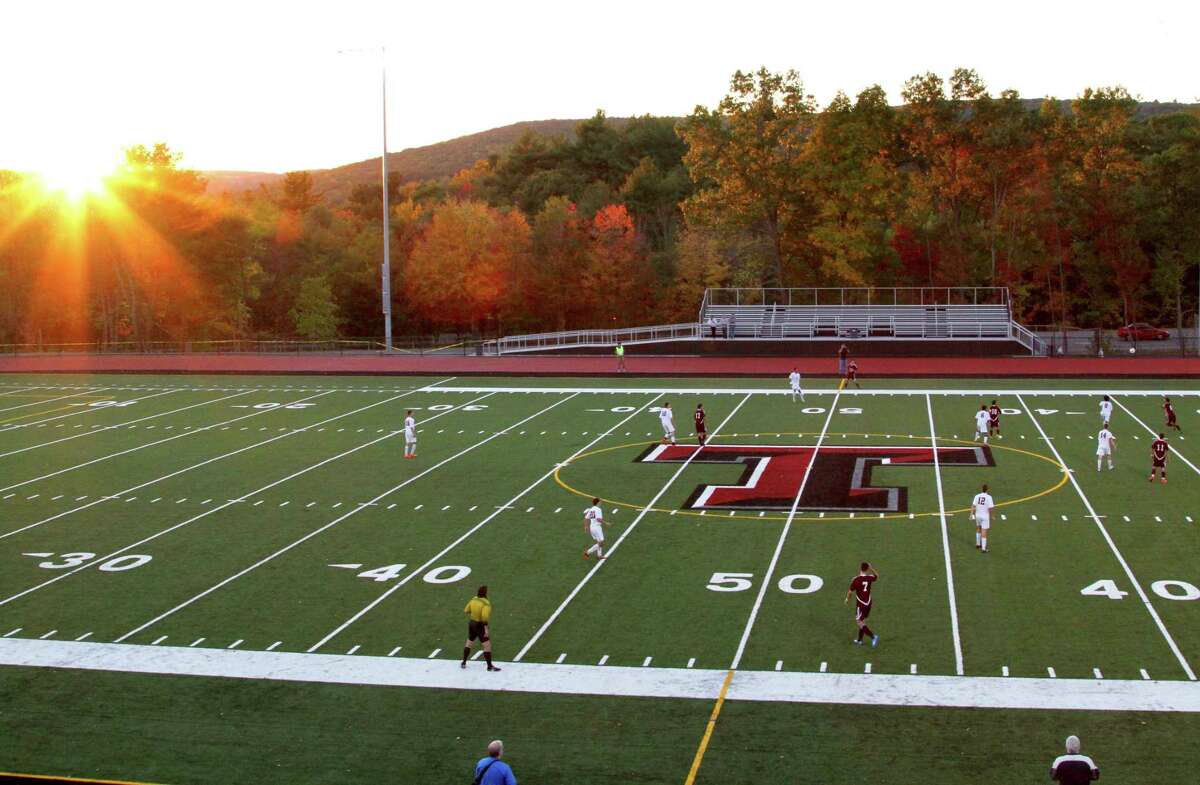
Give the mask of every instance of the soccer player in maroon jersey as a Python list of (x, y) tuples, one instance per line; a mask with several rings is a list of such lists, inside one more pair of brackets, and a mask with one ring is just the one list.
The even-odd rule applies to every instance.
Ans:
[(1149, 481), (1153, 483), (1157, 472), (1161, 471), (1161, 482), (1166, 484), (1167, 480), (1165, 465), (1169, 449), (1164, 433), (1159, 433), (1158, 438), (1153, 441), (1151, 445), (1152, 467)]
[(1166, 427), (1172, 427), (1181, 432), (1181, 429), (1177, 422), (1177, 416), (1169, 397), (1164, 396), (1163, 408), (1166, 419)]
[(698, 404), (694, 413), (694, 429), (700, 446), (705, 445), (707, 440), (706, 421), (705, 422), (706, 415), (702, 404)]
[(857, 379), (858, 366), (856, 361), (850, 360), (846, 370), (846, 387), (852, 382), (857, 388), (862, 389)]
[(856, 602), (856, 622), (858, 626), (858, 638), (852, 641), (855, 645), (861, 645), (864, 635), (870, 638), (872, 647), (876, 647), (879, 641), (879, 635), (872, 632), (866, 622), (871, 610), (871, 592), (873, 584), (878, 578), (878, 573), (867, 561), (860, 564), (860, 573), (852, 581), (843, 604), (848, 603), (852, 595)]
[(995, 436), (1000, 439), (1000, 423), (1001, 409), (998, 404), (994, 399), (988, 409), (989, 417), (988, 430), (989, 428), (989, 436)]

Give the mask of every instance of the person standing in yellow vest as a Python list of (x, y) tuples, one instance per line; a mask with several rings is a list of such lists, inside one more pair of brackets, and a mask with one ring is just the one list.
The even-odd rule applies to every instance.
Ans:
[(625, 349), (622, 342), (618, 342), (615, 349), (615, 354), (617, 358), (617, 371), (622, 372), (628, 371), (625, 364)]

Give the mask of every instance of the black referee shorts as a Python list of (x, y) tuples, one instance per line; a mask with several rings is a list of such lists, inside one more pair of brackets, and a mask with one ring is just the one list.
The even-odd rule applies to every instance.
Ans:
[(468, 621), (468, 641), (472, 641), (478, 640), (482, 643), (488, 642), (489, 638), (486, 631), (486, 625), (483, 621)]

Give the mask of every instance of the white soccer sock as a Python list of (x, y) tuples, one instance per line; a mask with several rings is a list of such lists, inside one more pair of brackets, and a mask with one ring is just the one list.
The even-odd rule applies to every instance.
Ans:
[(987, 538), (985, 535), (982, 539), (982, 550), (987, 550)]
[(981, 537), (980, 532), (976, 531), (976, 544), (978, 547), (981, 543)]

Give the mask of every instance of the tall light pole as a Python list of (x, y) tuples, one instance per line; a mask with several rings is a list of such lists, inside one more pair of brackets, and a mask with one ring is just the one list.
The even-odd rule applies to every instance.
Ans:
[(392, 352), (392, 314), (390, 276), (390, 215), (388, 185), (388, 176), (387, 109), (386, 56), (386, 48), (381, 46), (382, 143), (381, 165), (383, 220), (383, 254), (381, 275), (382, 279), (382, 310), (384, 318), (385, 342), (385, 352)]
[[(392, 352), (392, 319), (390, 273), (390, 212), (388, 188), (388, 177), (387, 106), (386, 59), (386, 47), (380, 46), (382, 117), (382, 144), (381, 169), (383, 252), (381, 271), (382, 312), (384, 319), (385, 352)], [(374, 51), (370, 49), (339, 49), (338, 54)]]

